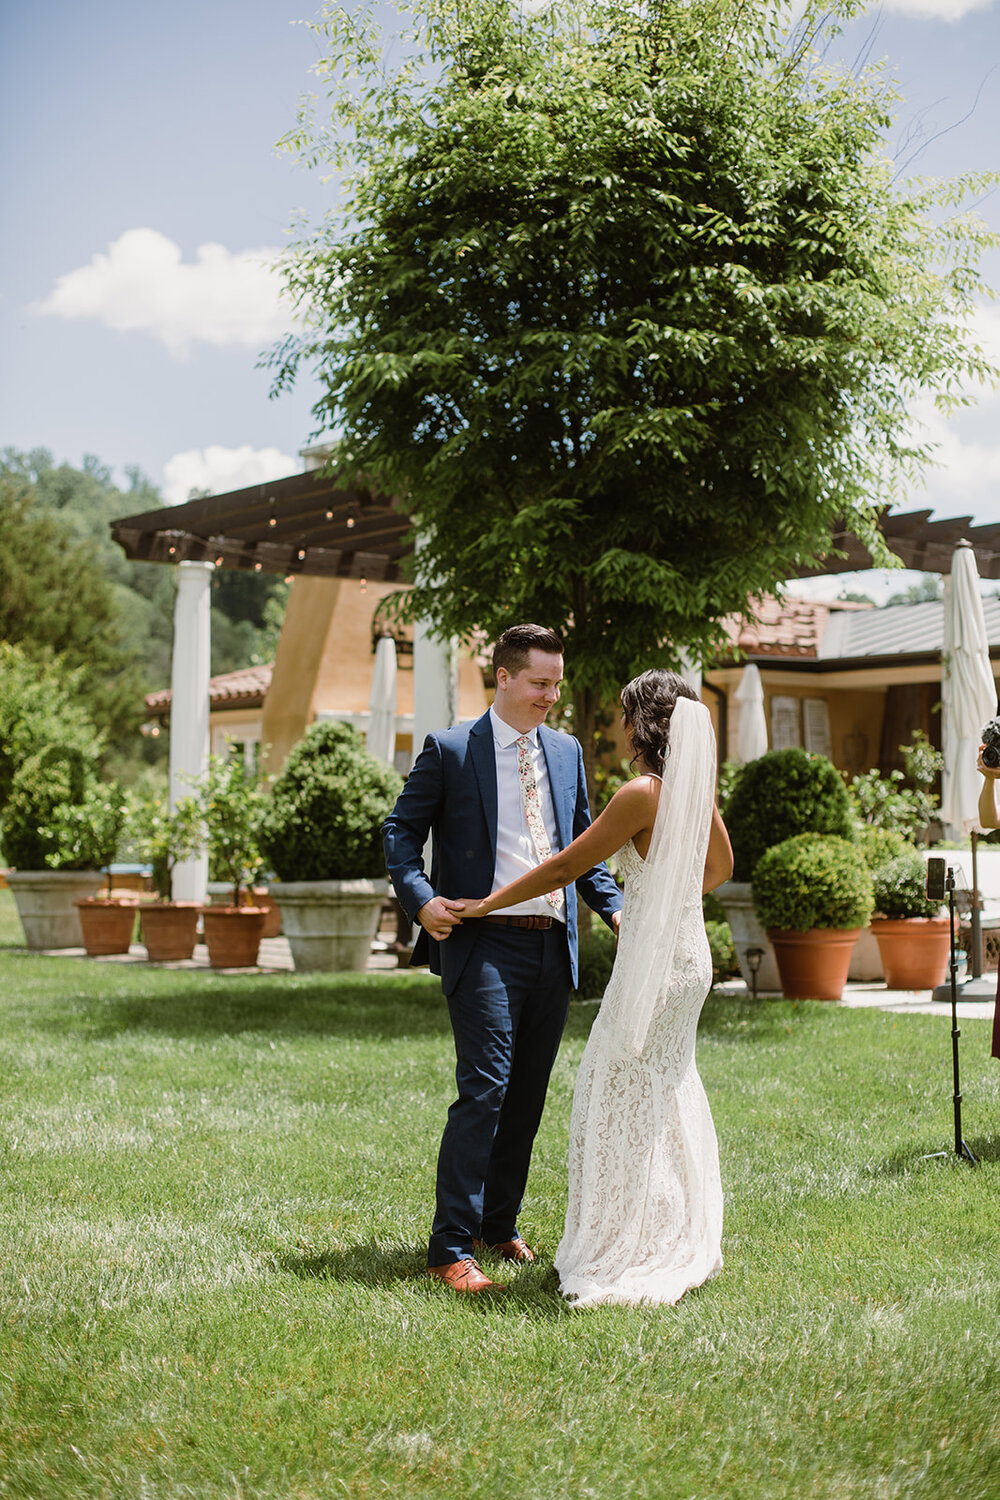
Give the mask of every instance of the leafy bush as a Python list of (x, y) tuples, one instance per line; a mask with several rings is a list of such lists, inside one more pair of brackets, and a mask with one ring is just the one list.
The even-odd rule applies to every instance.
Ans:
[(937, 917), (941, 910), (941, 903), (928, 900), (925, 893), (926, 868), (924, 860), (916, 850), (912, 849), (880, 865), (873, 873), (875, 911), (878, 915), (895, 919)]
[(859, 822), (867, 826), (900, 832), (909, 842), (918, 839), (937, 814), (940, 800), (931, 790), (935, 777), (943, 768), (943, 756), (931, 746), (925, 734), (918, 730), (913, 733), (911, 744), (899, 746), (904, 761), (905, 771), (894, 769), (885, 776), (876, 768), (852, 778), (849, 787), (849, 794)]
[(59, 745), (95, 758), (103, 747), (103, 741), (80, 703), (80, 672), (67, 669), (59, 658), (35, 659), (17, 645), (0, 641), (0, 808), (9, 794), (14, 775), (29, 757), (41, 753), (46, 747)]
[(850, 929), (867, 925), (873, 909), (872, 879), (857, 844), (842, 837), (808, 833), (788, 839), (766, 851), (753, 871), (752, 890), (755, 908), (764, 927), (804, 932), (817, 928)]
[(239, 905), (240, 889), (252, 887), (254, 879), (262, 864), (259, 836), (265, 808), (264, 794), (256, 779), (248, 775), (242, 752), (223, 757), (210, 757), (208, 771), (197, 784), (195, 798), (198, 815), (203, 823), (210, 859), (218, 875), (233, 886), (233, 905)]
[(739, 966), (729, 924), (723, 921), (706, 920), (706, 932), (712, 957), (713, 983), (736, 975), (739, 971)]
[(136, 804), (134, 811), (134, 832), (136, 849), (141, 859), (150, 864), (153, 887), (159, 900), (170, 901), (172, 892), (172, 878), (175, 865), (196, 853), (201, 843), (202, 827), (197, 800), (193, 797), (181, 798), (171, 812), (165, 797), (150, 793)]
[(581, 999), (598, 999), (602, 997), (609, 981), (615, 959), (616, 941), (614, 932), (602, 922), (594, 921), (590, 933), (581, 942), (579, 950), (577, 996)]
[(81, 848), (80, 832), (70, 811), (83, 805), (94, 782), (93, 765), (83, 751), (71, 745), (53, 744), (27, 757), (13, 777), (10, 792), (3, 812), (2, 835), (5, 858), (17, 869), (24, 870), (99, 868), (91, 848)]
[(795, 748), (770, 752), (743, 767), (726, 802), (723, 815), (733, 847), (735, 881), (750, 881), (757, 863), (766, 850), (794, 836), (808, 832), (833, 835), (853, 841), (856, 827), (848, 793), (840, 775), (829, 759)]
[(361, 878), (378, 878), (386, 873), (380, 831), (402, 786), (402, 778), (367, 751), (357, 731), (344, 723), (332, 722), (313, 726), (290, 754), (274, 786), (259, 832), (262, 854), (280, 879), (294, 881)]

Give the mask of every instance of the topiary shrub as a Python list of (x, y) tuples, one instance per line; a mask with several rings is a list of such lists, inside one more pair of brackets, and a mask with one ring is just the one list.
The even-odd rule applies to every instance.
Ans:
[(28, 757), (14, 775), (2, 818), (2, 842), (5, 859), (21, 871), (98, 869), (111, 862), (122, 830), (124, 797), (116, 786), (103, 787), (96, 782), (95, 761), (73, 745), (54, 744)]
[(729, 924), (723, 921), (706, 920), (705, 927), (712, 959), (713, 984), (739, 974), (739, 965)]
[(764, 852), (753, 872), (752, 889), (755, 908), (764, 928), (808, 932), (815, 928), (851, 929), (866, 926), (874, 909), (872, 879), (857, 844), (841, 837), (807, 833), (786, 840)]
[(616, 940), (614, 932), (602, 922), (595, 922), (587, 936), (581, 940), (578, 958), (578, 980), (576, 998), (585, 1000), (599, 999), (603, 996), (611, 975), (616, 953)]
[(732, 844), (734, 857), (734, 881), (750, 881), (758, 861), (768, 848), (805, 832), (834, 835), (853, 841), (856, 835), (856, 824), (847, 790), (838, 771), (827, 758), (796, 748), (770, 752), (743, 767), (726, 802), (723, 815)]
[(895, 830), (878, 827), (861, 827), (858, 832), (858, 841), (861, 852), (869, 869), (873, 874), (881, 866), (909, 852), (913, 853), (913, 846), (903, 833)]
[(335, 722), (314, 725), (289, 755), (277, 779), (260, 827), (259, 844), (265, 860), (281, 880), (314, 881), (333, 879), (378, 878), (386, 874), (380, 831), (402, 786), (402, 778), (366, 750), (359, 734), (347, 724)]
[(925, 862), (919, 853), (912, 849), (881, 864), (873, 873), (874, 902), (876, 915), (894, 919), (937, 917), (941, 911), (941, 903), (927, 900), (925, 888), (926, 874)]

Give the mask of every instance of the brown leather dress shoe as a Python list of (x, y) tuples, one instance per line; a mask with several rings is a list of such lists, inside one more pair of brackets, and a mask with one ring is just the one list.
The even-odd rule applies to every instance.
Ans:
[(493, 1288), (499, 1288), (501, 1284), (492, 1281), (484, 1273), (472, 1257), (441, 1265), (428, 1267), (428, 1275), (440, 1280), (457, 1292), (467, 1293), (478, 1292)]
[(535, 1259), (534, 1254), (522, 1238), (518, 1236), (511, 1240), (490, 1245), (486, 1245), (483, 1241), (473, 1241), (476, 1249), (485, 1249), (501, 1256), (505, 1261), (512, 1262), (533, 1263)]

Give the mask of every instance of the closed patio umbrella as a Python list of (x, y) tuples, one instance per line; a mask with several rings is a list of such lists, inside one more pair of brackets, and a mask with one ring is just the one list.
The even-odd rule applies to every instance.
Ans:
[(989, 657), (989, 648), (974, 548), (965, 540), (954, 549), (951, 574), (945, 581), (942, 679), (944, 771), (941, 819), (963, 834), (971, 833), (973, 877), (973, 977), (981, 975), (982, 957), (978, 914), (977, 841), (980, 830), (978, 807), (981, 778), (975, 767), (983, 726), (997, 714), (997, 693)]
[(396, 682), (397, 660), (395, 642), (391, 636), (381, 636), (377, 642), (369, 702), (370, 713), (366, 739), (367, 747), (371, 753), (390, 766), (394, 765), (396, 730)]
[(768, 739), (762, 682), (758, 667), (752, 663), (745, 667), (740, 683), (733, 696), (739, 707), (736, 742), (736, 758), (744, 763), (757, 759), (768, 751)]

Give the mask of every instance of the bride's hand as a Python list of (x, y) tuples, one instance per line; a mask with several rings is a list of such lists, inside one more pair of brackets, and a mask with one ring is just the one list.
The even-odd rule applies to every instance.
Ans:
[(460, 901), (463, 908), (463, 920), (470, 919), (475, 919), (483, 914), (481, 909), (486, 903), (486, 898), (454, 898), (458, 901)]

